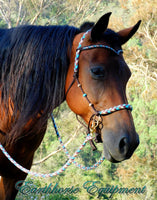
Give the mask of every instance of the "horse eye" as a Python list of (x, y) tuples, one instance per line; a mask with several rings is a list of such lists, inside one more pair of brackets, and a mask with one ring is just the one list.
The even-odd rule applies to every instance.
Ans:
[(97, 79), (103, 79), (105, 76), (105, 72), (103, 68), (101, 67), (94, 67), (90, 69), (90, 71), (92, 78)]

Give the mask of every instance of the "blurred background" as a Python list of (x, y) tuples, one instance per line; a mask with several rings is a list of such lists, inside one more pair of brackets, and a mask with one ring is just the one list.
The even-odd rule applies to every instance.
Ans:
[[(39, 194), (29, 193), (26, 195), (19, 193), (16, 199), (21, 200), (33, 199), (37, 200), (44, 199), (48, 200), (63, 199), (82, 200), (97, 199), (98, 193), (91, 195), (83, 188), (83, 184), (87, 181), (100, 181), (98, 187), (110, 187), (115, 186), (129, 188), (143, 187), (146, 186), (146, 191), (142, 194), (117, 194), (113, 195), (112, 199), (117, 200), (127, 200), (131, 199), (140, 200), (153, 200), (157, 199), (157, 195), (156, 191), (157, 185), (157, 162), (156, 157), (157, 143), (157, 16), (157, 4), (155, 0), (97, 0), (4, 0), (0, 0), (0, 28), (9, 28), (25, 24), (42, 25), (63, 25), (67, 24), (73, 26), (79, 27), (84, 21), (91, 21), (95, 22), (104, 14), (108, 12), (112, 12), (109, 25), (110, 28), (116, 31), (132, 26), (141, 19), (142, 23), (138, 31), (133, 38), (123, 46), (125, 59), (129, 66), (132, 72), (132, 76), (127, 86), (127, 94), (129, 103), (133, 105), (133, 115), (136, 129), (140, 137), (140, 144), (138, 148), (130, 159), (121, 163), (115, 164), (105, 161), (97, 169), (90, 171), (83, 171), (72, 165), (63, 173), (59, 176), (47, 179), (28, 176), (26, 181), (33, 181), (34, 187), (44, 187), (52, 182), (52, 187), (57, 183), (60, 188), (75, 187), (80, 187), (80, 192), (71, 195), (51, 194)], [(67, 159), (62, 151), (60, 151), (60, 146), (58, 142), (50, 119), (46, 134), (42, 143), (36, 152), (33, 165), (31, 170), (43, 173), (51, 173), (62, 167)], [(71, 112), (66, 103), (63, 103), (60, 108), (55, 110), (56, 116), (56, 122), (65, 144), (71, 154), (83, 143), (85, 136), (85, 130), (76, 119), (74, 113)], [(80, 163), (87, 166), (91, 165), (97, 161), (101, 155), (102, 150), (102, 145), (98, 144), (98, 151), (93, 153), (89, 145), (87, 145), (77, 160)], [(110, 195), (106, 193), (101, 199), (108, 199)]]

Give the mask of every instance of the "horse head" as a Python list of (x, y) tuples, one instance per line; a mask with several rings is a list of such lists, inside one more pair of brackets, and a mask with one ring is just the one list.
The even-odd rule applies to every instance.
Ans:
[(70, 66), (67, 75), (65, 88), (65, 92), (67, 92), (66, 99), (67, 102), (72, 111), (83, 118), (86, 123), (92, 128), (94, 119), (94, 125), (98, 121), (98, 125), (95, 128), (96, 134), (99, 135), (97, 142), (103, 142), (105, 158), (112, 162), (119, 162), (124, 160), (130, 158), (139, 143), (139, 138), (137, 133), (136, 133), (132, 116), (130, 109), (119, 109), (119, 111), (106, 115), (100, 115), (101, 111), (119, 105), (126, 104), (128, 105), (126, 94), (126, 86), (131, 74), (131, 72), (123, 57), (121, 46), (127, 42), (135, 33), (140, 25), (140, 20), (135, 26), (116, 32), (110, 29), (107, 29), (110, 15), (112, 13), (107, 13), (101, 17), (98, 21), (90, 30), (85, 33), (81, 33), (75, 36), (71, 52)]

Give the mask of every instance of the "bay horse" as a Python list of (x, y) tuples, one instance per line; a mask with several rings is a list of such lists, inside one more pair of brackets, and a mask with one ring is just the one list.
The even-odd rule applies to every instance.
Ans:
[[(121, 46), (129, 40), (135, 33), (140, 25), (140, 21), (132, 27), (116, 32), (107, 28), (111, 13), (107, 13), (100, 18), (96, 24), (92, 23), (86, 23), (79, 28), (68, 26), (32, 26), (30, 25), (17, 27), (9, 29), (0, 29), (0, 142), (11, 156), (20, 164), (25, 168), (30, 169), (32, 164), (34, 153), (39, 146), (44, 136), (47, 126), (48, 119), (54, 109), (66, 100), (71, 110), (82, 117), (85, 122), (90, 126), (91, 118), (95, 110), (100, 110), (112, 107), (121, 104), (127, 104), (126, 89), (126, 85), (131, 75), (129, 68), (123, 58)], [(97, 127), (99, 137), (97, 142), (103, 142), (105, 158), (112, 162), (119, 162), (124, 160), (130, 158), (139, 143), (139, 137), (135, 130), (132, 116), (130, 110), (125, 109), (106, 116), (101, 116), (101, 128)], [(18, 192), (15, 188), (15, 183), (20, 180), (24, 180), (27, 175), (15, 167), (0, 151), (0, 200), (14, 200)], [(79, 61), (75, 58), (78, 45), (83, 35), (85, 31), (87, 36), (82, 39), (82, 47), (94, 47), (79, 50)], [(79, 64), (79, 68), (74, 76), (74, 64), (77, 60)], [(84, 99), (85, 95), (81, 93), (83, 89), (89, 97)], [(107, 48), (97, 48), (101, 45)], [(91, 102), (89, 107), (88, 100)]]

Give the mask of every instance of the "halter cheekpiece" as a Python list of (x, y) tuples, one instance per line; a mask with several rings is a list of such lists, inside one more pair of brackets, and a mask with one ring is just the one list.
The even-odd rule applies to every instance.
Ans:
[(76, 50), (76, 53), (74, 67), (74, 77), (76, 80), (78, 84), (78, 86), (81, 90), (83, 94), (83, 97), (85, 97), (89, 104), (89, 106), (91, 106), (96, 113), (96, 115), (107, 115), (120, 110), (125, 109), (133, 111), (132, 110), (132, 106), (129, 104), (124, 104), (112, 107), (113, 108), (106, 109), (101, 111), (97, 111), (94, 106), (89, 99), (87, 95), (84, 91), (80, 82), (79, 81), (78, 77), (79, 63), (79, 59), (81, 51), (94, 49), (95, 48), (104, 48), (113, 52), (117, 55), (119, 56), (121, 52), (122, 54), (123, 52), (123, 50), (122, 49), (118, 50), (116, 50), (109, 46), (100, 44), (93, 45), (87, 46), (83, 46), (82, 48), (82, 44), (86, 36), (91, 30), (88, 30), (88, 31), (84, 33), (82, 37)]

